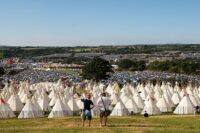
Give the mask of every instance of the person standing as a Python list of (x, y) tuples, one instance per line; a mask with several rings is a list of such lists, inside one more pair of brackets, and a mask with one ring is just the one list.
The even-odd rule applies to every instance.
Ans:
[(102, 127), (103, 120), (104, 122), (104, 126), (107, 126), (107, 118), (109, 114), (108, 115), (109, 111), (108, 113), (109, 109), (109, 107), (111, 103), (111, 101), (109, 97), (106, 97), (106, 93), (104, 91), (101, 95), (101, 96), (97, 101), (98, 106), (100, 109), (100, 127)]
[(83, 106), (82, 119), (82, 125), (84, 128), (84, 124), (86, 119), (86, 116), (89, 122), (89, 126), (91, 126), (91, 122), (92, 116), (91, 110), (94, 106), (94, 105), (91, 99), (91, 94), (89, 94), (91, 93), (87, 94), (86, 98), (87, 97), (86, 99), (81, 99), (82, 103), (83, 101), (84, 108)]

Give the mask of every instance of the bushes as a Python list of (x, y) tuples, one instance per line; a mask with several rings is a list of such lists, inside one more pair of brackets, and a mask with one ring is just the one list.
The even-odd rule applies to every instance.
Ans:
[(146, 66), (146, 65), (145, 61), (133, 61), (133, 63), (131, 69), (133, 71), (141, 71), (145, 70)]
[(135, 71), (141, 71), (145, 70), (146, 66), (146, 65), (145, 61), (134, 61), (127, 59), (122, 59), (124, 60), (120, 60), (117, 64), (119, 67), (121, 69)]
[(176, 73), (187, 74), (197, 74), (197, 71), (200, 70), (200, 60), (194, 59), (196, 60), (187, 59), (181, 60), (175, 59), (177, 60), (167, 61), (169, 60), (160, 62), (156, 61), (153, 62), (148, 65), (148, 70), (159, 71), (163, 71)]
[(162, 71), (175, 73), (186, 74), (200, 74), (200, 59), (178, 59), (163, 61), (155, 61), (151, 63), (150, 63), (147, 67), (145, 61), (134, 61), (127, 59), (123, 59), (117, 63), (120, 69), (124, 70), (139, 71), (147, 70), (156, 71)]
[(128, 69), (133, 65), (133, 61), (128, 59), (124, 59), (122, 60), (121, 60), (117, 63), (120, 68), (124, 69)]

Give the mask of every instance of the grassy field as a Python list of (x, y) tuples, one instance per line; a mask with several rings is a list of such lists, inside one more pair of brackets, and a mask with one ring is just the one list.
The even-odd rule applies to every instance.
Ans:
[(81, 121), (80, 117), (70, 117), (51, 119), (46, 118), (32, 119), (0, 119), (0, 133), (16, 133), (14, 132), (21, 133), (80, 133), (105, 133), (109, 132), (116, 133), (168, 133), (200, 133), (200, 117), (198, 116), (168, 116), (164, 115), (162, 116), (150, 116), (149, 118), (145, 118), (142, 116), (120, 117), (110, 117), (108, 126), (100, 128), (99, 125), (99, 118), (97, 117), (93, 118), (91, 127), (88, 127), (87, 122), (85, 127), (83, 128), (81, 125)]

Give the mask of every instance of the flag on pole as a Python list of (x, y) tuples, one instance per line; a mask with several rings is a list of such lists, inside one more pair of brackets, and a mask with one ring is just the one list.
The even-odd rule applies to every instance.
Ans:
[(115, 90), (117, 94), (119, 90), (119, 85), (116, 83)]

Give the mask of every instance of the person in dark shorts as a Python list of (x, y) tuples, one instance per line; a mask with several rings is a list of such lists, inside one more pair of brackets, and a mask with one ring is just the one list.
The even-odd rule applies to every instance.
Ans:
[(98, 106), (100, 109), (100, 127), (102, 127), (103, 120), (104, 122), (104, 126), (107, 126), (107, 118), (109, 114), (107, 114), (107, 112), (109, 109), (109, 107), (111, 103), (111, 101), (109, 97), (106, 97), (106, 93), (104, 91), (101, 95), (101, 96), (97, 101)]
[(91, 100), (91, 94), (87, 94), (87, 98), (85, 99), (81, 99), (82, 103), (83, 101), (84, 106), (82, 114), (82, 125), (84, 128), (84, 124), (86, 119), (87, 118), (89, 122), (89, 127), (91, 124), (92, 115), (91, 110), (94, 106), (93, 102)]

